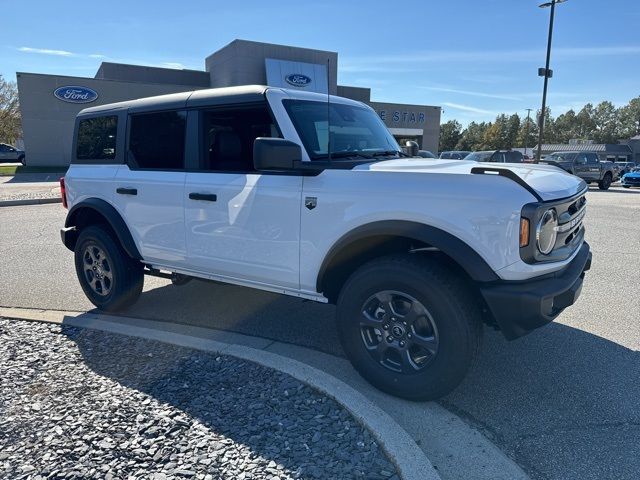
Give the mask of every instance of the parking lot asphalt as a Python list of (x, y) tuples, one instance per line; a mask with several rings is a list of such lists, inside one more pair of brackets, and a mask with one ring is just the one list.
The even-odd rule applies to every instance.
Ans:
[[(605, 192), (592, 188), (588, 195), (587, 236), (595, 257), (578, 304), (563, 313), (556, 322), (514, 342), (506, 342), (499, 333), (487, 330), (480, 361), (462, 385), (440, 403), (482, 431), (536, 479), (635, 479), (640, 469), (640, 280), (640, 191), (615, 187)], [(332, 307), (238, 287), (195, 281), (178, 288), (159, 278), (146, 278), (144, 295), (126, 315), (232, 330), (314, 348), (340, 356)], [(60, 205), (7, 207), (0, 210), (0, 305), (72, 310), (91, 310), (75, 278), (72, 254), (61, 245), (58, 232), (66, 213)]]

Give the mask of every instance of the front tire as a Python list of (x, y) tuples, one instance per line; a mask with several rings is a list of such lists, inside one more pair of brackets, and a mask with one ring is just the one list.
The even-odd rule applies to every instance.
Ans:
[(611, 185), (612, 181), (612, 177), (610, 173), (606, 173), (602, 180), (603, 181), (598, 182), (598, 188), (601, 190), (608, 190)]
[(390, 394), (412, 400), (433, 400), (448, 394), (461, 382), (477, 356), (481, 344), (482, 328), (480, 313), (473, 296), (463, 281), (438, 260), (416, 254), (386, 256), (365, 264), (350, 277), (341, 291), (337, 306), (338, 328), (343, 349), (358, 372), (375, 387)]
[(139, 297), (142, 290), (144, 278), (143, 265), (136, 260), (129, 257), (119, 243), (105, 227), (98, 225), (94, 225), (81, 230), (74, 251), (76, 272), (83, 291), (91, 302), (101, 310), (112, 312), (123, 310), (133, 304)]

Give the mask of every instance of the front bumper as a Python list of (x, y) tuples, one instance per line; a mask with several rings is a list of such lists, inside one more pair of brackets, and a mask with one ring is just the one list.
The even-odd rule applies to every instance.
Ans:
[(639, 178), (635, 178), (631, 179), (622, 177), (621, 183), (623, 186), (636, 187), (640, 187), (640, 180)]
[(574, 304), (581, 292), (585, 272), (590, 269), (592, 258), (589, 246), (585, 241), (576, 256), (564, 269), (554, 273), (524, 281), (502, 281), (485, 285), (480, 287), (481, 293), (494, 319), (506, 338), (511, 340), (522, 336), (552, 321), (566, 308)]

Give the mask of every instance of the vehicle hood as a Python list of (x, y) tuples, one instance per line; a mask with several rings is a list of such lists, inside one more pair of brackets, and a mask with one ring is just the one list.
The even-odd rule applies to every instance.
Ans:
[(634, 171), (636, 172), (631, 172), (627, 173), (622, 177), (625, 177), (640, 178), (640, 171)]
[(511, 171), (530, 186), (544, 201), (548, 201), (573, 196), (586, 188), (586, 183), (581, 179), (555, 166), (538, 164), (528, 164), (488, 163), (460, 160), (436, 160), (409, 158), (403, 158), (359, 165), (353, 169), (361, 170), (434, 174), (471, 175), (471, 171), (474, 167), (497, 168)]

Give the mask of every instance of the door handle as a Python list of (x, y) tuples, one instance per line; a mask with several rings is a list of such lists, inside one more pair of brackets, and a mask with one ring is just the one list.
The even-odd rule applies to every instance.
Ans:
[(189, 193), (189, 199), (216, 202), (217, 200), (217, 195), (215, 194), (211, 194), (199, 193), (191, 192), (193, 193)]
[(116, 191), (118, 194), (129, 195), (137, 195), (137, 189), (133, 188), (126, 188), (120, 187), (116, 189)]

